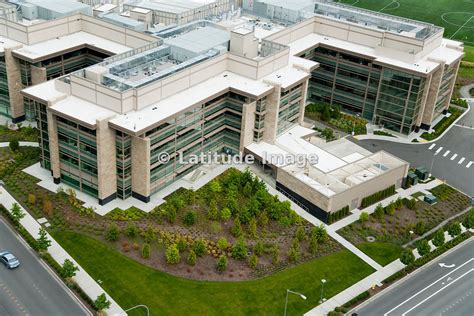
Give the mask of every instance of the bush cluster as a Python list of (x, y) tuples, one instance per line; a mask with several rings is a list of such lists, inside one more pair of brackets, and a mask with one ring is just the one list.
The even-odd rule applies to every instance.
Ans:
[(361, 208), (363, 208), (367, 207), (384, 199), (394, 194), (395, 192), (395, 185), (392, 185), (392, 186), (368, 196), (363, 198), (361, 204)]
[(327, 222), (330, 224), (335, 222), (345, 217), (349, 214), (349, 207), (348, 205), (335, 212), (331, 213), (328, 214), (327, 218)]

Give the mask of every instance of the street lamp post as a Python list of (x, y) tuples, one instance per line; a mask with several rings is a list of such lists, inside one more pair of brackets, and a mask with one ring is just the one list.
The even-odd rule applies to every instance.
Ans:
[(435, 158), (435, 157), (437, 154), (437, 152), (435, 152), (432, 157), (432, 159), (429, 173), (429, 177), (433, 176), (432, 175), (432, 170)]
[(303, 300), (306, 300), (307, 298), (306, 296), (300, 293), (292, 291), (288, 289), (287, 290), (286, 294), (285, 307), (284, 312), (284, 316), (286, 316), (287, 311), (288, 295), (290, 293), (300, 296)]
[(137, 305), (126, 310), (124, 311), (127, 312), (134, 309), (141, 307), (145, 308), (147, 312), (147, 316), (150, 316), (149, 309), (146, 305), (140, 304), (138, 305)]
[(321, 280), (322, 285), (321, 292), (320, 300), (319, 302), (320, 304), (324, 302), (326, 300), (323, 297), (324, 284), (326, 283), (326, 280), (324, 279)]

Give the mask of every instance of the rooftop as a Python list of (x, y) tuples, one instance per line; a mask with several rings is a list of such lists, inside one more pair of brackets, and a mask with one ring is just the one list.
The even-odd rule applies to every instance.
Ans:
[(164, 39), (164, 43), (170, 46), (179, 47), (195, 53), (199, 53), (203, 51), (208, 50), (230, 40), (230, 34), (227, 32), (211, 26), (203, 26), (195, 29), (191, 31), (180, 34), (175, 35), (171, 37)]
[(130, 0), (123, 4), (149, 9), (155, 11), (159, 11), (177, 14), (183, 13), (190, 10), (196, 9), (205, 5), (216, 2), (215, 0), (175, 0), (171, 1), (163, 0)]
[(58, 52), (74, 48), (83, 45), (92, 46), (100, 50), (109, 52), (113, 54), (119, 54), (130, 50), (130, 47), (114, 42), (105, 38), (94, 35), (83, 31), (74, 33), (49, 40), (15, 50), (15, 55), (16, 55), (22, 58), (34, 61), (39, 60), (48, 56), (53, 55)]

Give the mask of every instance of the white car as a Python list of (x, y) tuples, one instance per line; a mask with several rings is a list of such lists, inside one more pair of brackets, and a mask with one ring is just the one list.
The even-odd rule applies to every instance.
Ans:
[(12, 269), (17, 268), (20, 264), (19, 260), (12, 254), (8, 251), (4, 251), (0, 252), (0, 260), (8, 269)]

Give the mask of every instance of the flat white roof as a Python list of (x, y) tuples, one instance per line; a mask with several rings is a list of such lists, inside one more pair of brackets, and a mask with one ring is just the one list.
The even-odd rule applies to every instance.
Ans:
[(144, 0), (142, 1), (130, 1), (124, 4), (132, 6), (140, 7), (152, 10), (177, 14), (183, 13), (190, 10), (196, 9), (200, 7), (211, 3), (215, 3), (215, 0), (174, 0), (170, 1), (166, 0)]
[(0, 36), (0, 53), (3, 53), (5, 49), (5, 48), (9, 48), (14, 47), (18, 45), (23, 45), (23, 44), (10, 39), (5, 37)]
[(117, 6), (117, 5), (109, 3), (98, 6), (92, 10), (102, 12), (104, 12), (115, 9)]
[(130, 50), (132, 48), (98, 36), (82, 31), (52, 39), (32, 45), (24, 47), (15, 51), (15, 53), (29, 59), (33, 60), (81, 45), (87, 44), (112, 53), (117, 54), (123, 53)]
[(99, 106), (95, 104), (74, 96), (68, 96), (68, 97), (54, 104), (50, 109), (71, 118), (78, 120), (91, 126), (96, 126), (96, 119), (102, 119), (116, 115), (116, 112), (107, 109)]
[(139, 13), (147, 14), (147, 13), (151, 12), (151, 10), (140, 8), (137, 7), (137, 8), (132, 9), (131, 11)]
[(346, 156), (342, 157), (342, 161), (343, 160), (349, 163), (359, 160), (365, 157), (365, 156), (357, 152), (355, 152)]
[(306, 78), (310, 76), (307, 72), (288, 66), (274, 72), (271, 74), (263, 78), (263, 82), (271, 82), (275, 84), (279, 85), (284, 89), (286, 89), (295, 83)]
[(234, 28), (233, 32), (238, 34), (245, 35), (246, 35), (253, 32), (252, 30), (244, 27), (240, 27), (235, 29)]
[(22, 90), (22, 92), (27, 94), (30, 96), (43, 100), (47, 102), (53, 102), (58, 99), (66, 96), (65, 94), (56, 89), (55, 82), (56, 84), (56, 80), (49, 80), (49, 81), (28, 87)]
[(156, 123), (164, 120), (210, 97), (228, 88), (232, 88), (252, 95), (259, 96), (270, 92), (273, 88), (272, 86), (244, 77), (228, 71), (226, 71), (218, 75), (190, 88), (162, 100), (138, 111), (133, 111), (116, 117), (109, 121), (113, 124), (124, 129), (128, 130), (133, 133), (141, 131)]

